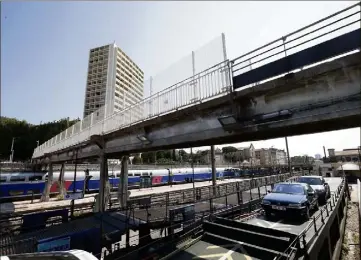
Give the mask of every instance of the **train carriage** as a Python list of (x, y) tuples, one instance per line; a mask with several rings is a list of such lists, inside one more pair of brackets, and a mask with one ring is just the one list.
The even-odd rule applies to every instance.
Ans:
[[(140, 185), (141, 178), (145, 176), (150, 176), (153, 185), (162, 185), (170, 183), (187, 183), (192, 182), (194, 177), (195, 181), (211, 180), (212, 176), (210, 167), (205, 167), (203, 168), (194, 168), (194, 176), (192, 168), (172, 168), (166, 169), (132, 170), (128, 170), (128, 186), (131, 187)], [(48, 173), (12, 173), (5, 174), (1, 174), (0, 191), (0, 197), (4, 197), (38, 195), (42, 193), (45, 187), (45, 183), (48, 177)], [(65, 171), (64, 176), (64, 186), (67, 191), (71, 191), (75, 190), (82, 191), (86, 187), (87, 191), (94, 192), (99, 191), (100, 179), (100, 171), (90, 171), (86, 172), (81, 170), (82, 171), (77, 171), (75, 182), (74, 179), (74, 171)], [(241, 170), (233, 168), (216, 168), (216, 174), (217, 178), (240, 176), (243, 174)], [(109, 178), (110, 186), (115, 188), (119, 186), (120, 176), (120, 170), (109, 171)], [(59, 189), (58, 181), (60, 172), (54, 172), (52, 185), (50, 189), (50, 193), (57, 193)]]

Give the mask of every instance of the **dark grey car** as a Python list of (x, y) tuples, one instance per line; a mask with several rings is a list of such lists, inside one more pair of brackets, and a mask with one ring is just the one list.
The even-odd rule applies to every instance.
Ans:
[(330, 198), (330, 187), (322, 176), (300, 176), (298, 182), (302, 183), (306, 183), (310, 185), (312, 188), (317, 194), (319, 199), (319, 203), (323, 204), (326, 203), (327, 199)]

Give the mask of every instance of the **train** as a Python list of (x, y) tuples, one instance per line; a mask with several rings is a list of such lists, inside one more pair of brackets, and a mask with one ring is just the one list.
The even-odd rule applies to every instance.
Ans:
[[(42, 173), (2, 173), (0, 179), (0, 198), (17, 196), (36, 195), (42, 194), (48, 177), (48, 172)], [(128, 187), (139, 186), (142, 178), (146, 178), (150, 179), (153, 186), (162, 185), (170, 183), (187, 183), (193, 181), (193, 172), (192, 168), (174, 168), (172, 169), (133, 170), (128, 170)], [(99, 190), (100, 178), (100, 171), (78, 171), (74, 182), (74, 171), (65, 171), (64, 176), (64, 185), (66, 190), (71, 192), (72, 190), (81, 191), (86, 187), (88, 192), (95, 192)], [(265, 174), (268, 169), (247, 170), (243, 170), (235, 168), (216, 168), (216, 178), (227, 177), (236, 177), (247, 174)], [(212, 179), (211, 172), (211, 168), (194, 168), (194, 181), (201, 181)], [(120, 178), (120, 171), (108, 172), (110, 187), (118, 187)], [(50, 190), (51, 193), (57, 193), (59, 188), (57, 182), (60, 172), (53, 172), (53, 181)], [(85, 186), (85, 181), (87, 182)]]

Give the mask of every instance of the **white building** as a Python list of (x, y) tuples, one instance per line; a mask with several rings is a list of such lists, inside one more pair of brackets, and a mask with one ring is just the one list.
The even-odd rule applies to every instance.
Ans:
[(319, 160), (323, 157), (319, 154), (316, 154), (315, 157), (316, 160)]
[(91, 49), (89, 55), (89, 59), (87, 79), (85, 95), (83, 116), (85, 117), (107, 104), (105, 112), (100, 112), (109, 115), (137, 103), (143, 99), (144, 88), (143, 90), (144, 76), (143, 71), (114, 43), (112, 44)]

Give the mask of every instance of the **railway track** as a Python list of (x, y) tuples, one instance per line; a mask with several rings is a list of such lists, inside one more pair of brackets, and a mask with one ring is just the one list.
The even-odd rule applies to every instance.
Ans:
[[(289, 178), (289, 173), (276, 176), (269, 176), (251, 180), (241, 180), (237, 182), (230, 182), (217, 185), (214, 193), (213, 187), (210, 186), (196, 187), (196, 200), (194, 200), (193, 189), (180, 190), (163, 193), (157, 193), (144, 195), (140, 195), (131, 197), (132, 205), (132, 209), (121, 209), (117, 197), (117, 193), (111, 193), (111, 198), (107, 209), (114, 210), (123, 210), (127, 212), (134, 209), (139, 216), (147, 216), (146, 211), (150, 210), (154, 212), (162, 212), (155, 215), (152, 221), (164, 219), (167, 215), (168, 209), (178, 205), (194, 203), (199, 211), (216, 211), (223, 207), (226, 209), (230, 206), (239, 204), (239, 193), (244, 193), (242, 203), (257, 197), (259, 198), (266, 193), (269, 185)], [(87, 202), (75, 203), (72, 210), (71, 205), (72, 201), (60, 201), (63, 205), (54, 205), (54, 203), (48, 203), (52, 207), (38, 208), (18, 208), (16, 213), (8, 214), (1, 214), (0, 220), (1, 234), (5, 231), (12, 233), (19, 231), (22, 223), (22, 216), (43, 211), (51, 211), (64, 209), (68, 209), (70, 219), (90, 215), (94, 212), (94, 198), (90, 197)], [(47, 226), (60, 224), (62, 220), (56, 217), (48, 220)], [(150, 204), (145, 206), (140, 205), (139, 201), (144, 198), (150, 198)], [(212, 200), (212, 209), (208, 206)], [(296, 175), (290, 178), (298, 178)], [(262, 187), (265, 189), (260, 193)], [(249, 197), (245, 198), (246, 194)], [(43, 203), (37, 203), (40, 205)]]

